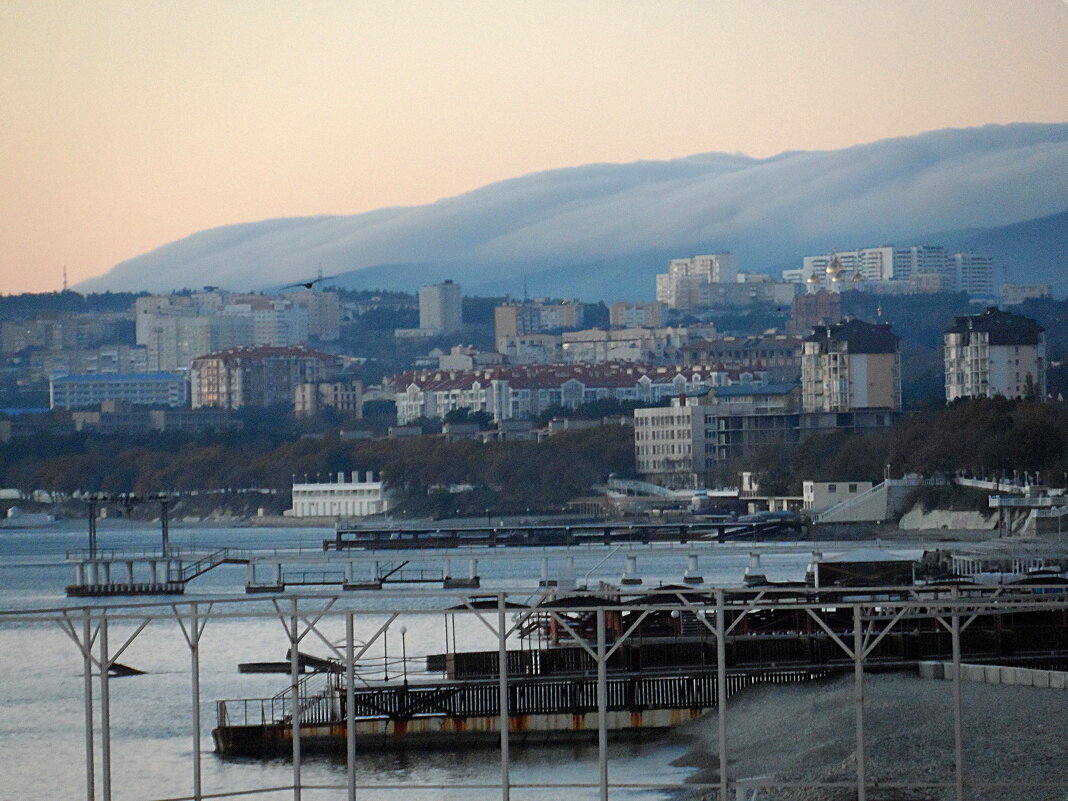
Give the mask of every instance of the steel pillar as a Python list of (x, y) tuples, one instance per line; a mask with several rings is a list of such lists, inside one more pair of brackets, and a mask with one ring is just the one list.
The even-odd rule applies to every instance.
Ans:
[(95, 752), (93, 726), (93, 699), (92, 676), (93, 661), (92, 656), (91, 617), (89, 609), (83, 609), (82, 631), (83, 677), (85, 728), (86, 777), (86, 795), (87, 801), (95, 801)]
[(864, 650), (861, 614), (861, 606), (858, 604), (853, 607), (853, 629), (854, 686), (854, 697), (856, 716), (856, 755), (857, 795), (858, 801), (866, 801), (866, 774), (864, 728), (864, 683), (863, 666)]
[(510, 801), (510, 744), (508, 690), (508, 665), (506, 639), (506, 597), (504, 593), (498, 593), (497, 633), (498, 637), (499, 692), (499, 722), (500, 732), (502, 801)]
[(729, 788), (728, 784), (726, 736), (727, 683), (726, 666), (726, 648), (725, 595), (723, 589), (716, 589), (716, 627), (717, 649), (717, 702), (720, 792), (721, 801), (727, 801)]
[[(955, 796), (958, 801), (963, 801), (964, 797), (963, 778), (964, 774), (963, 757), (961, 692), (961, 652), (960, 637), (961, 629), (959, 612), (955, 604), (951, 617), (952, 657), (952, 668), (953, 672), (952, 681), (954, 733), (955, 781)], [(955, 602), (959, 600), (959, 588), (953, 587), (952, 596)]]
[(291, 604), (291, 614), (288, 634), (290, 641), (290, 672), (292, 700), (291, 699), (293, 782), (294, 801), (301, 801), (301, 749), (299, 681), (298, 626), (299, 621), (298, 610), (298, 598), (293, 598)]
[(348, 793), (348, 801), (356, 801), (355, 772), (356, 751), (355, 732), (355, 716), (354, 712), (355, 698), (354, 614), (350, 611), (346, 616), (346, 769)]
[(605, 636), (605, 612), (603, 606), (596, 611), (597, 641), (597, 693), (598, 715), (598, 752), (600, 797), (601, 801), (608, 801), (607, 726), (607, 694)]
[(101, 698), (101, 777), (102, 793), (104, 801), (111, 801), (111, 768), (109, 672), (111, 664), (108, 654), (108, 623), (106, 609), (101, 617), (99, 632), (100, 648), (99, 666), (100, 670)]

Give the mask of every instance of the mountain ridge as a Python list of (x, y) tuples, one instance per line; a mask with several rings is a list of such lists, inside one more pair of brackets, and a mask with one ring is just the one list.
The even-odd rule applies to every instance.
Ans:
[[(944, 130), (824, 151), (791, 151), (760, 159), (737, 154), (703, 153), (672, 160), (581, 165), (510, 178), (421, 206), (381, 208), (364, 214), (282, 218), (207, 229), (118, 264), (106, 274), (78, 285), (87, 290), (144, 288), (154, 292), (210, 284), (239, 289), (274, 287), (323, 271), (343, 275), (340, 285), (363, 286), (370, 278), (403, 280), (408, 289), (449, 276), (469, 290), (510, 287), (516, 293), (524, 277), (535, 278), (535, 293), (572, 296), (602, 288), (606, 301), (652, 296), (648, 276), (665, 270), (666, 258), (733, 249), (743, 271), (772, 272), (799, 264), (803, 255), (882, 244), (918, 244), (917, 232), (989, 231), (1059, 215), (1068, 205), (1068, 124), (1020, 124)], [(1035, 279), (1018, 283), (1053, 283), (1059, 295), (1068, 292), (1068, 278), (1056, 259), (1064, 246), (1051, 244), (1050, 253), (1022, 268)]]

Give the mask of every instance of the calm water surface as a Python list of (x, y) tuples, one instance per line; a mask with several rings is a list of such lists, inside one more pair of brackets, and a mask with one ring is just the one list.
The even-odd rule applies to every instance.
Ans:
[[(85, 798), (82, 661), (75, 644), (53, 623), (11, 624), (0, 623), (0, 801)], [(191, 795), (192, 734), (189, 650), (176, 622), (155, 621), (138, 636), (119, 661), (145, 671), (147, 675), (111, 681), (113, 788), (115, 801)], [(208, 793), (281, 786), (291, 783), (292, 767), (287, 760), (226, 760), (213, 753), (209, 732), (215, 724), (215, 699), (271, 697), (287, 686), (286, 676), (238, 674), (240, 661), (284, 661), (288, 642), (279, 620), (216, 620), (208, 622), (200, 648), (204, 791)], [(478, 558), (483, 590), (523, 587), (534, 597), (545, 556), (553, 579), (566, 574), (567, 556), (574, 557), (574, 574), (579, 582), (620, 581), (627, 553), (635, 556), (646, 587), (680, 582), (689, 552), (699, 552), (701, 571), (707, 583), (738, 587), (753, 545), (712, 545), (647, 548), (584, 546), (579, 549), (468, 549), (452, 559), (452, 574), (465, 575), (469, 558)], [(85, 524), (59, 524), (44, 530), (0, 530), (0, 611), (82, 606), (88, 602), (64, 597), (64, 586), (74, 581), (74, 567), (64, 562), (66, 551), (86, 549)], [(369, 789), (359, 797), (367, 799), (499, 799), (500, 790), (412, 789), (419, 785), (493, 784), (500, 779), (498, 751), (487, 748), (444, 753), (423, 752), (359, 756), (357, 782), (369, 785), (402, 785), (406, 790)], [(675, 735), (609, 746), (610, 775), (612, 782), (682, 782), (691, 771), (669, 765), (687, 749), (685, 739)], [(597, 782), (597, 745), (513, 748), (512, 782)], [(171, 541), (177, 548), (303, 548), (319, 553), (328, 529), (171, 529)], [(381, 678), (382, 667), (396, 675), (402, 649), (410, 658), (443, 651), (446, 637), (441, 615), (412, 615), (395, 622), (385, 646), (367, 652), (368, 675)], [(244, 600), (245, 566), (221, 566), (188, 584), (184, 600), (226, 596)], [(99, 548), (158, 548), (159, 530), (101, 523)], [(811, 554), (799, 549), (763, 555), (762, 569), (772, 579), (800, 579)], [(307, 785), (337, 785), (345, 783), (344, 761), (325, 757), (305, 760), (302, 778)], [(469, 616), (456, 621), (456, 637), (461, 649), (496, 648), (496, 641), (479, 621)], [(597, 798), (597, 790), (514, 789), (512, 799)], [(383, 562), (411, 557), (414, 567), (441, 569), (440, 556), (415, 552), (381, 554)], [(371, 636), (385, 617), (372, 614), (357, 617), (357, 641)], [(612, 791), (612, 798), (650, 800), (670, 797), (663, 791)], [(109, 631), (112, 650), (124, 641), (136, 624), (114, 623)], [(323, 622), (325, 637), (338, 645), (344, 641), (341, 619)], [(327, 657), (329, 648), (309, 634), (301, 649)], [(307, 799), (344, 799), (344, 790), (304, 791)], [(429, 602), (413, 589), (401, 600), (412, 608)], [(382, 606), (380, 594), (368, 593), (366, 604)], [(89, 601), (91, 605), (129, 603), (129, 599)], [(417, 660), (411, 660), (409, 679), (418, 682)], [(291, 791), (255, 798), (292, 798)]]

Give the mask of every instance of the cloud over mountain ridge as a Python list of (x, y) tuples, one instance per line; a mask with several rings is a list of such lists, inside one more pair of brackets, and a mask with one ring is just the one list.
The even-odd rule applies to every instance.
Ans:
[(651, 296), (652, 285), (629, 286), (663, 270), (665, 254), (684, 256), (699, 252), (734, 250), (741, 270), (770, 271), (797, 265), (805, 254), (883, 244), (916, 244), (911, 238), (940, 231), (995, 228), (1068, 210), (1068, 124), (1018, 124), (936, 131), (829, 151), (794, 151), (763, 159), (714, 152), (669, 161), (590, 165), (541, 172), (496, 183), (424, 206), (381, 209), (360, 215), (288, 218), (227, 226), (202, 231), (116, 265), (109, 273), (79, 284), (80, 290), (139, 289), (158, 291), (212, 284), (236, 289), (263, 288), (313, 275), (320, 266), (328, 274), (346, 273), (343, 285), (415, 288), (420, 282), (452, 277), (468, 290), (517, 291), (523, 275), (544, 275), (546, 285), (531, 287), (539, 294), (567, 295), (598, 291), (605, 299)]

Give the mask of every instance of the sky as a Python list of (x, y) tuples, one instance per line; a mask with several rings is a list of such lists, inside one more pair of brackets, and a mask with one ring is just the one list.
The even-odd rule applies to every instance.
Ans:
[(419, 205), (530, 172), (589, 163), (668, 159), (715, 150), (764, 157), (790, 150), (831, 149), (929, 130), (996, 123), (1068, 121), (1068, 2), (1064, 0), (611, 0), (486, 0), (393, 0), (389, 2), (202, 0), (0, 0), (0, 294), (60, 290), (66, 268), (70, 284), (105, 272), (116, 263), (208, 227), (279, 217), (359, 213), (383, 207)]

